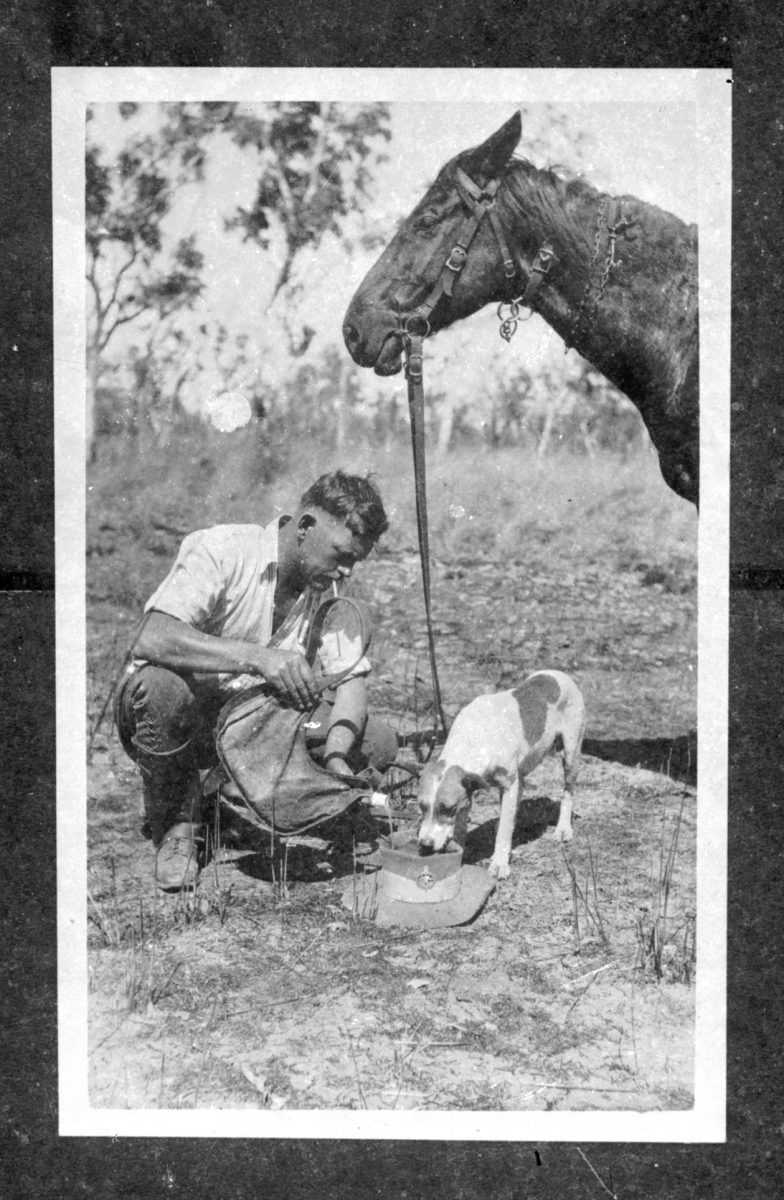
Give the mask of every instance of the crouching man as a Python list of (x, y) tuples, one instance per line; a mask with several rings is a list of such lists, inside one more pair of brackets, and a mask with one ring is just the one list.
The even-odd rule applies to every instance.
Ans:
[(321, 634), (317, 660), (320, 671), (333, 675), (355, 664), (345, 679), (319, 699), (312, 670), (304, 653), (313, 616), (322, 599), (337, 594), (357, 563), (365, 559), (389, 525), (380, 495), (370, 479), (338, 471), (321, 476), (302, 496), (294, 512), (262, 525), (223, 525), (192, 533), (184, 539), (173, 567), (145, 606), (146, 616), (116, 700), (115, 717), (123, 748), (139, 766), (143, 780), (145, 832), (156, 849), (155, 878), (162, 889), (192, 887), (203, 861), (205, 832), (200, 773), (218, 763), (214, 735), (219, 710), (237, 691), (265, 682), (288, 703), (305, 712), (317, 705), (309, 745), (313, 758), (342, 775), (384, 769), (395, 759), (395, 731), (367, 714), (367, 681), (371, 666), (363, 652), (351, 606), (339, 604)]

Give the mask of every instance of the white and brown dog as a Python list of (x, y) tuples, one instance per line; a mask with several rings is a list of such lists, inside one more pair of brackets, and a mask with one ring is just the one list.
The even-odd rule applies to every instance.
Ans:
[(569, 840), (572, 836), (572, 803), (585, 725), (584, 699), (573, 680), (563, 672), (546, 670), (533, 673), (518, 688), (479, 696), (458, 713), (439, 756), (424, 767), (417, 791), (423, 819), (417, 836), (422, 851), (442, 852), (453, 837), (463, 843), (474, 791), (494, 786), (501, 790), (501, 811), (490, 873), (499, 878), (508, 878), (513, 833), (523, 778), (540, 764), (559, 736), (563, 744), (564, 789), (555, 840)]

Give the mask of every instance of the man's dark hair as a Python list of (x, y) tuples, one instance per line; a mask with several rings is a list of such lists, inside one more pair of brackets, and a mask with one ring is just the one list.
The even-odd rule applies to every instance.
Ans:
[(358, 476), (338, 470), (320, 476), (302, 496), (300, 502), (302, 507), (318, 507), (336, 517), (342, 518), (353, 532), (362, 537), (370, 537), (375, 542), (385, 533), (389, 525), (380, 494), (369, 476)]

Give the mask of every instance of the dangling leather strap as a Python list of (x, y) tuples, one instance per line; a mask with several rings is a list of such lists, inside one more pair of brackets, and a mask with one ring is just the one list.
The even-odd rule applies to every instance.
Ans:
[(448, 728), (443, 709), (437, 669), (431, 607), (430, 576), (430, 556), (427, 505), (425, 457), (424, 400), (422, 365), (423, 361), (422, 343), (427, 331), (427, 322), (414, 317), (407, 322), (405, 339), (406, 361), (406, 370), (414, 465), (417, 525), (431, 672), (436, 710), (443, 731), (446, 736)]
[(359, 625), (360, 635), (360, 652), (355, 661), (342, 671), (329, 674), (315, 672), (315, 683), (314, 690), (319, 693), (336, 686), (352, 673), (367, 651), (367, 632), (362, 610), (350, 597), (338, 595), (326, 598), (318, 607), (312, 619), (308, 633), (305, 657), (312, 666), (318, 649), (324, 621), (334, 605), (342, 603), (354, 609)]

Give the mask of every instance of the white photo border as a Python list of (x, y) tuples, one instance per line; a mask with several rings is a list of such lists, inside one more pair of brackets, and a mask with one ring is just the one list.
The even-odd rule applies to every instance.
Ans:
[[(282, 69), (54, 68), (52, 73), (55, 401), (58, 957), (60, 1135), (439, 1140), (637, 1142), (723, 1142), (726, 1137), (726, 930), (729, 529), (731, 78), (729, 70), (643, 69)], [(86, 661), (84, 163), (86, 107), (92, 103), (221, 100), (445, 101), (488, 102), (492, 103), (634, 101), (658, 104), (693, 102), (696, 108), (700, 247), (701, 491), (698, 599), (699, 638), (698, 725), (701, 749), (697, 828), (698, 958), (695, 1046), (695, 1102), (692, 1110), (665, 1112), (429, 1112), (426, 1124), (419, 1113), (379, 1111), (115, 1110), (90, 1108), (87, 1084), (86, 766), (85, 761)]]

